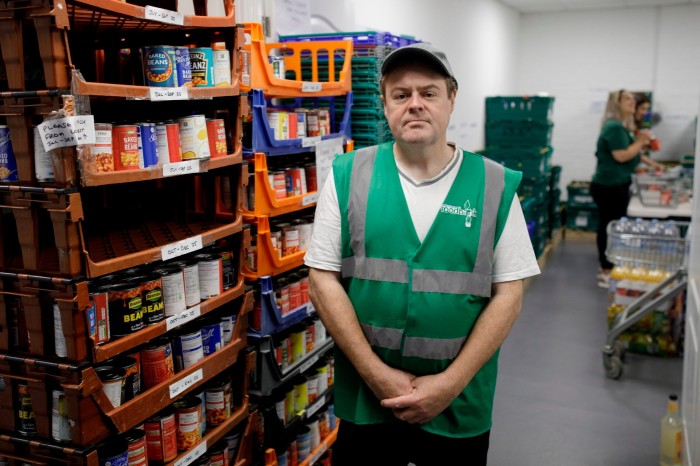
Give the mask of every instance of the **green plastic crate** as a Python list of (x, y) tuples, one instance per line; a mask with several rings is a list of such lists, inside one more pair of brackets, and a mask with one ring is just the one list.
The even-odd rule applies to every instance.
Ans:
[(551, 139), (553, 127), (553, 123), (536, 121), (487, 121), (485, 124), (485, 138), (486, 146), (535, 146), (540, 147), (547, 146), (551, 146)]
[(514, 147), (488, 147), (479, 153), (509, 168), (523, 172), (524, 177), (538, 177), (549, 172), (552, 149), (551, 147)]
[(486, 121), (523, 121), (523, 120), (548, 122), (552, 117), (554, 97), (530, 96), (495, 96), (486, 98)]
[(599, 219), (597, 210), (584, 208), (571, 208), (567, 206), (566, 213), (566, 225), (568, 229), (586, 231), (597, 231), (599, 223)]
[(573, 208), (597, 209), (597, 207), (590, 192), (590, 181), (571, 181), (567, 187), (567, 206)]

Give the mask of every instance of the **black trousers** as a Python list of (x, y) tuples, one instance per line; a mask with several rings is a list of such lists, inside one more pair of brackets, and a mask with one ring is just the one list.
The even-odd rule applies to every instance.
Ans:
[(424, 431), (417, 426), (401, 422), (396, 422), (381, 424), (359, 425), (341, 420), (337, 438), (332, 447), (332, 466), (405, 466), (410, 462), (418, 466), (441, 466), (453, 464), (463, 466), (486, 466), (490, 431), (474, 437), (466, 438), (454, 438), (441, 436)]
[(597, 245), (599, 261), (601, 268), (606, 269), (611, 269), (614, 265), (605, 257), (605, 251), (607, 244), (607, 234), (606, 229), (609, 222), (614, 220), (618, 220), (622, 217), (627, 215), (627, 209), (630, 198), (630, 182), (620, 185), (614, 185), (608, 186), (595, 183), (591, 183), (590, 187), (590, 191), (595, 203), (596, 203), (599, 216), (599, 224), (597, 234)]

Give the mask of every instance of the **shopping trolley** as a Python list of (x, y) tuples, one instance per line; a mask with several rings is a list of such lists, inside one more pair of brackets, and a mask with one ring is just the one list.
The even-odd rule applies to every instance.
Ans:
[(607, 227), (607, 236), (606, 255), (609, 261), (617, 265), (624, 263), (662, 268), (672, 272), (667, 277), (628, 304), (615, 318), (608, 332), (603, 352), (603, 363), (606, 376), (613, 379), (619, 379), (623, 372), (623, 364), (625, 349), (618, 338), (622, 333), (640, 321), (654, 310), (660, 308), (686, 289), (687, 281), (687, 266), (689, 230), (689, 222), (679, 222), (653, 221), (644, 223), (639, 221), (620, 221), (611, 221)]

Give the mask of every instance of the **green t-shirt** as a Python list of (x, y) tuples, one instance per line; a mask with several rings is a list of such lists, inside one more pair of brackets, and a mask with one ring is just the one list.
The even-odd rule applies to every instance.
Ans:
[(633, 133), (625, 128), (619, 120), (610, 119), (605, 122), (598, 138), (596, 154), (597, 160), (597, 166), (592, 181), (598, 184), (611, 186), (629, 183), (636, 167), (639, 163), (641, 158), (638, 154), (632, 159), (623, 163), (616, 161), (612, 155), (612, 151), (623, 150), (635, 141)]

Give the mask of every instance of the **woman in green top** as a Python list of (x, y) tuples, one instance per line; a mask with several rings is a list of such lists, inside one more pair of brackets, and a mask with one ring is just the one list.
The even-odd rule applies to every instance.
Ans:
[(636, 104), (634, 96), (629, 91), (621, 90), (610, 93), (602, 123), (602, 128), (598, 138), (596, 151), (597, 165), (591, 184), (591, 193), (598, 209), (599, 221), (597, 236), (597, 244), (600, 267), (598, 274), (598, 284), (606, 289), (609, 285), (609, 275), (613, 265), (606, 259), (605, 252), (607, 240), (606, 228), (609, 222), (625, 216), (630, 197), (631, 177), (640, 161), (657, 168), (664, 167), (641, 153), (650, 142), (650, 135), (648, 130), (639, 131), (637, 136), (634, 135), (634, 116)]

